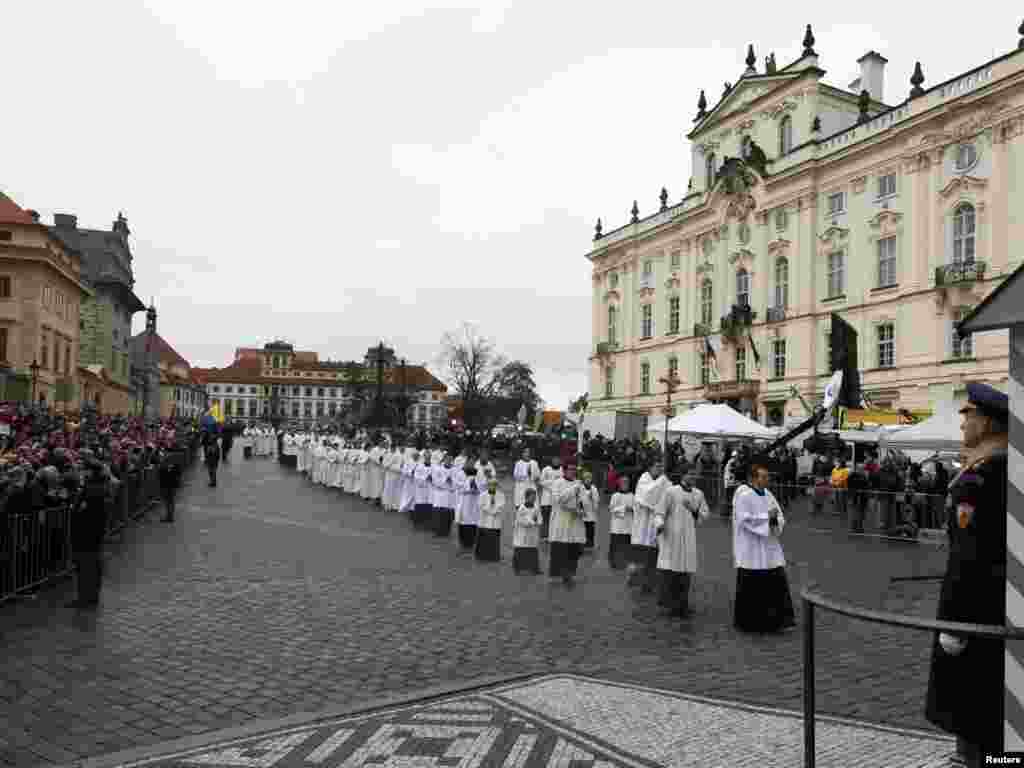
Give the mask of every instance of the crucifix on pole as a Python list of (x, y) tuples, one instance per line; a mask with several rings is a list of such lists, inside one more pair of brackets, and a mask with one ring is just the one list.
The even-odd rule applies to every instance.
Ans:
[[(664, 410), (665, 418), (664, 445), (665, 457), (667, 461), (668, 455), (668, 424), (672, 414), (671, 398), (673, 393), (681, 386), (682, 382), (676, 373), (672, 372), (668, 376), (660, 377), (658, 382), (666, 385), (666, 406)], [(666, 461), (666, 471), (669, 469)]]

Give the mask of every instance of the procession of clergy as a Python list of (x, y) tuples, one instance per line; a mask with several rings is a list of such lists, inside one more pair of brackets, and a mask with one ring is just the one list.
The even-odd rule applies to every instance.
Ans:
[[(511, 509), (499, 487), (497, 472), (485, 449), (477, 456), (461, 452), (455, 456), (438, 446), (421, 451), (384, 438), (374, 443), (363, 432), (351, 441), (332, 435), (296, 432), (282, 434), (282, 452), (296, 457), (296, 468), (314, 483), (353, 494), (388, 511), (407, 514), (415, 527), (448, 539), (455, 524), (461, 549), (484, 561), (500, 561), (500, 536), (507, 515), (513, 530), (513, 568), (516, 573), (540, 573), (540, 544), (547, 543), (550, 577), (573, 587), (581, 554), (594, 550), (600, 495), (588, 471), (576, 476), (576, 466), (561, 467), (557, 456), (543, 470), (525, 449), (513, 470), (514, 494)], [(690, 618), (689, 592), (692, 576), (697, 570), (696, 525), (711, 514), (694, 476), (669, 479), (657, 463), (640, 477), (634, 494), (626, 477), (609, 500), (610, 528), (607, 558), (612, 569), (629, 569), (628, 583), (650, 593), (657, 590), (665, 615)], [(768, 461), (751, 461), (751, 479), (734, 494), (732, 522), (734, 556), (737, 573), (734, 624), (744, 632), (772, 632), (794, 628), (795, 618), (780, 538), (785, 522), (781, 506), (768, 489)], [(277, 441), (272, 430), (252, 429), (254, 455), (272, 455)]]

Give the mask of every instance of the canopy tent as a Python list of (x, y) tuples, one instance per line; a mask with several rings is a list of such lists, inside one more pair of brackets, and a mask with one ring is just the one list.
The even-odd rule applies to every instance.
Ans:
[[(750, 438), (772, 440), (776, 437), (776, 432), (744, 416), (725, 404), (707, 404), (697, 406), (668, 421), (668, 434), (683, 434), (700, 437), (731, 438)], [(647, 434), (659, 438), (665, 434), (665, 422), (648, 427)]]
[(953, 402), (939, 404), (935, 409), (935, 415), (919, 424), (907, 427), (891, 434), (884, 435), (880, 443), (884, 448), (904, 450), (937, 451), (959, 453), (962, 443), (960, 427), (959, 405)]

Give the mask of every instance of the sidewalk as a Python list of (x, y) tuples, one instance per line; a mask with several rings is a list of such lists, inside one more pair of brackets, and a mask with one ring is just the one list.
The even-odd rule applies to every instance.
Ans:
[[(540, 676), (501, 683), (485, 680), (468, 689), (436, 689), (402, 699), (391, 699), (357, 711), (339, 711), (290, 717), (74, 763), (75, 768), (123, 768), (189, 765), (259, 768), (294, 768), (323, 765), (357, 768), (363, 765), (530, 768), (573, 768), (722, 767), (777, 768), (803, 765), (803, 721), (799, 713), (755, 707), (566, 674)], [(817, 724), (817, 764), (823, 768), (938, 768), (947, 764), (956, 744), (938, 735), (822, 717)]]

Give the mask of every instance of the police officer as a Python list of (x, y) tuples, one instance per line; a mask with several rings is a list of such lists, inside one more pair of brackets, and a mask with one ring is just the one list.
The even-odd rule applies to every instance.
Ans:
[[(980, 382), (967, 384), (968, 403), (962, 408), (963, 468), (949, 484), (947, 527), (949, 538), (949, 558), (942, 586), (937, 618), (943, 620), (1005, 626), (1006, 612), (1006, 532), (1008, 425), (1008, 396)], [(957, 736), (957, 752), (968, 766), (982, 765), (983, 753), (1002, 751), (1004, 706), (1004, 640), (941, 633), (934, 639), (925, 716), (941, 728)]]

